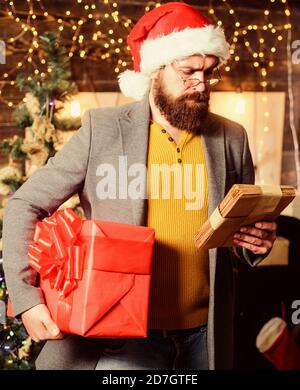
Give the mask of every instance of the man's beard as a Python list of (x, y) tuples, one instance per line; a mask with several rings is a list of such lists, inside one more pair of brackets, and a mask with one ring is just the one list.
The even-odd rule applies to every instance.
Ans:
[(162, 84), (161, 78), (158, 79), (154, 81), (154, 101), (160, 112), (172, 126), (182, 130), (187, 130), (195, 133), (199, 133), (204, 121), (208, 114), (209, 108), (209, 92), (194, 92), (189, 94), (185, 94), (175, 99), (166, 92)]

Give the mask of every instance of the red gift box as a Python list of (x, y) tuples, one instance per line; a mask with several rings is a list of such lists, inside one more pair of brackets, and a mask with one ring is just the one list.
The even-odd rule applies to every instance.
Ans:
[(40, 275), (40, 285), (44, 293), (46, 304), (49, 309), (53, 319), (57, 324), (61, 331), (80, 335), (86, 337), (147, 337), (148, 306), (154, 241), (154, 229), (145, 227), (106, 221), (82, 220), (70, 209), (65, 209), (64, 213), (58, 210), (51, 216), (37, 223), (33, 242), (29, 247), (30, 264)]

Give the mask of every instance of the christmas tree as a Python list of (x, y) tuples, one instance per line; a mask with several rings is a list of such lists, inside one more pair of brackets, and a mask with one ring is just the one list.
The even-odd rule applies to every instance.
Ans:
[(40, 343), (34, 343), (27, 333), (21, 321), (15, 318), (6, 317), (6, 308), (8, 300), (8, 296), (2, 267), (0, 263), (0, 369), (16, 369), (23, 370), (34, 369), (34, 361), (41, 347)]
[[(23, 130), (24, 136), (16, 135), (11, 138), (3, 140), (0, 146), (0, 150), (9, 157), (8, 165), (0, 170), (0, 195), (4, 196), (0, 210), (0, 240), (2, 236), (2, 228), (3, 210), (8, 200), (14, 193), (27, 179), (36, 170), (43, 166), (51, 156), (55, 154), (80, 126), (79, 119), (61, 120), (59, 114), (66, 101), (78, 91), (75, 83), (70, 80), (71, 76), (69, 59), (58, 35), (54, 32), (48, 32), (39, 37), (41, 50), (39, 54), (43, 59), (46, 72), (32, 75), (18, 75), (16, 81), (20, 91), (25, 91), (25, 98), (17, 107), (14, 113), (14, 117), (18, 127)], [(0, 369), (34, 369), (34, 360), (41, 347), (41, 343), (35, 343), (28, 335), (21, 321), (15, 318), (6, 316), (6, 309), (8, 301), (8, 295), (1, 262), (0, 265)], [(59, 208), (70, 207), (81, 217), (85, 217), (79, 203), (79, 199), (76, 194)]]

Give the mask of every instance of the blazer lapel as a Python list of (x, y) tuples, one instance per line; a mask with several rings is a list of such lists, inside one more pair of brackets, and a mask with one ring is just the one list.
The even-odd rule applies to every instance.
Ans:
[[(120, 135), (122, 142), (123, 154), (127, 159), (127, 164), (128, 170), (132, 168), (132, 176), (136, 175), (136, 180), (142, 183), (143, 188), (142, 191), (143, 195), (137, 198), (132, 197), (132, 193), (127, 193), (131, 201), (133, 214), (133, 223), (137, 225), (144, 225), (147, 205), (147, 161), (148, 141), (149, 131), (150, 111), (148, 94), (146, 94), (143, 100), (133, 105), (131, 105), (129, 110), (121, 117), (117, 119)], [(129, 177), (128, 180), (128, 187), (135, 178)]]
[[(209, 114), (207, 119), (203, 125), (203, 128), (201, 133), (204, 141), (205, 154), (208, 172), (208, 215), (210, 216), (221, 201), (225, 195), (226, 175), (225, 139), (224, 130), (224, 126), (220, 126), (214, 118), (213, 114)], [(214, 369), (215, 364), (214, 317), (215, 310), (214, 307), (214, 301), (215, 279), (217, 263), (217, 248), (209, 249), (210, 269), (210, 292), (208, 323), (208, 345), (209, 365), (211, 369)]]
[(203, 127), (202, 133), (203, 141), (204, 139), (205, 154), (208, 172), (208, 198), (209, 202), (208, 213), (211, 214), (221, 201), (225, 195), (226, 173), (225, 141), (224, 132), (224, 126), (220, 127), (220, 123), (215, 120), (213, 114), (210, 113)]

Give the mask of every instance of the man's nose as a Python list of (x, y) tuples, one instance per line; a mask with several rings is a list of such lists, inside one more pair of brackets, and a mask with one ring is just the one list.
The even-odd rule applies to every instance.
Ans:
[(193, 91), (204, 92), (206, 91), (207, 87), (206, 83), (201, 80), (200, 79), (200, 83), (197, 85), (193, 87), (192, 88)]
[(195, 72), (193, 76), (194, 77), (200, 81), (199, 84), (192, 88), (194, 91), (203, 92), (207, 89), (207, 84), (206, 86), (204, 72), (202, 71), (197, 71), (199, 72)]

